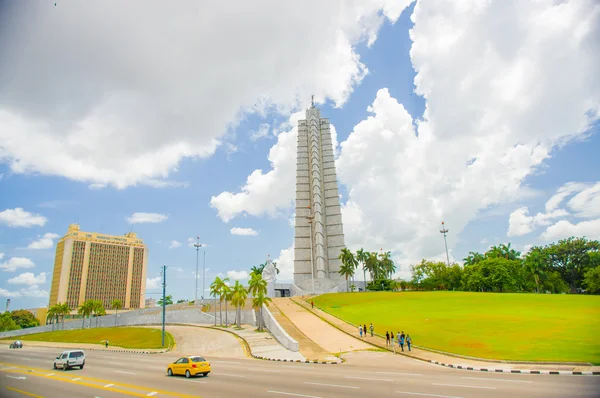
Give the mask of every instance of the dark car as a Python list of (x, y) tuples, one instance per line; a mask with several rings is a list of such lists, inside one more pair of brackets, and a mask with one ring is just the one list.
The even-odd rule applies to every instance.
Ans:
[(22, 348), (23, 346), (22, 342), (18, 340), (10, 344), (9, 348)]

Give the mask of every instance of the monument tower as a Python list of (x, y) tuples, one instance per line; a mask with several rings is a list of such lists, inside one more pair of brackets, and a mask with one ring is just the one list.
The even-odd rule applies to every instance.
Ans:
[(338, 274), (341, 264), (339, 257), (341, 251), (345, 246), (340, 203), (329, 120), (321, 117), (319, 109), (314, 106), (314, 95), (310, 108), (306, 110), (306, 118), (299, 121), (298, 128), (296, 193), (295, 209), (296, 211), (295, 226), (294, 275), (294, 284), (305, 291), (326, 292), (345, 280)]

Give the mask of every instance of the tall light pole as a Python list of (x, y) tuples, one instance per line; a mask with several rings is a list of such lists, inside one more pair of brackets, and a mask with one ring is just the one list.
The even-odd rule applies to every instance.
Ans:
[(440, 233), (442, 233), (444, 237), (445, 247), (447, 259), (447, 263), (448, 267), (450, 266), (449, 259), (448, 251), (446, 234), (448, 233), (448, 230), (445, 226), (444, 222), (442, 220), (442, 228), (440, 229)]
[(313, 236), (312, 229), (314, 217), (314, 215), (310, 206), (308, 206), (311, 215), (309, 216), (304, 216), (304, 218), (308, 219), (309, 226), (310, 230), (310, 239), (311, 261), (311, 272), (312, 288), (312, 292), (313, 296), (315, 293), (314, 268), (314, 263), (313, 242)]
[(193, 244), (196, 249), (197, 254), (196, 259), (196, 263), (195, 284), (195, 299), (194, 303), (196, 307), (198, 304), (198, 266), (199, 252), (199, 248), (203, 246), (199, 242), (200, 237), (197, 237), (197, 243)]
[(203, 299), (203, 295), (205, 291), (205, 278), (206, 260), (206, 248), (204, 248), (203, 253), (203, 275), (202, 292), (201, 296)]
[(165, 345), (165, 336), (166, 304), (166, 271), (167, 267), (165, 264), (162, 271), (163, 281), (162, 288), (163, 286), (162, 299), (162, 347), (166, 346)]

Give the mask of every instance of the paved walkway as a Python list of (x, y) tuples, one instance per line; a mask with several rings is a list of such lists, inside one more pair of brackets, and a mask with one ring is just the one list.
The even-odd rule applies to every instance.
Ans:
[(352, 337), (347, 335), (293, 302), (290, 298), (274, 298), (271, 310), (276, 319), (280, 324), (292, 337), (298, 341), (300, 352), (309, 359), (328, 360), (334, 359), (333, 354), (338, 354), (341, 352), (345, 352), (369, 349), (373, 347)]
[(398, 352), (399, 347), (387, 347), (385, 338), (377, 335), (373, 337), (369, 335), (360, 340), (358, 332), (358, 327), (344, 321), (317, 308), (312, 309), (310, 304), (301, 299), (290, 298), (290, 303), (302, 308), (307, 312), (312, 314), (314, 318), (319, 319), (322, 323), (326, 323), (330, 327), (343, 332), (348, 336), (353, 336), (354, 340), (362, 341), (371, 347), (375, 346), (379, 348), (412, 358), (430, 362), (432, 361), (444, 364), (451, 364), (456, 366), (480, 368), (509, 369), (532, 370), (542, 370), (594, 372), (600, 371), (600, 366), (580, 366), (557, 364), (527, 364), (486, 361), (482, 361), (478, 360), (446, 355), (418, 348), (413, 346), (412, 351), (408, 352), (405, 345), (405, 352)]
[(292, 361), (300, 360), (305, 362), (306, 358), (299, 352), (294, 352), (289, 350), (278, 342), (272, 334), (268, 332), (256, 332), (254, 326), (248, 325), (242, 325), (243, 330), (237, 330), (234, 328), (227, 329), (242, 338), (247, 342), (253, 355), (272, 359), (276, 359)]

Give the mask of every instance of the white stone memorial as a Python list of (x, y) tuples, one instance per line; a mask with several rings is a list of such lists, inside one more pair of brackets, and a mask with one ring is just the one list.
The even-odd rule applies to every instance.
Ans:
[(272, 262), (270, 258), (269, 258), (264, 268), (262, 273), (262, 277), (267, 283), (267, 297), (275, 297), (275, 285), (277, 278), (277, 270)]

